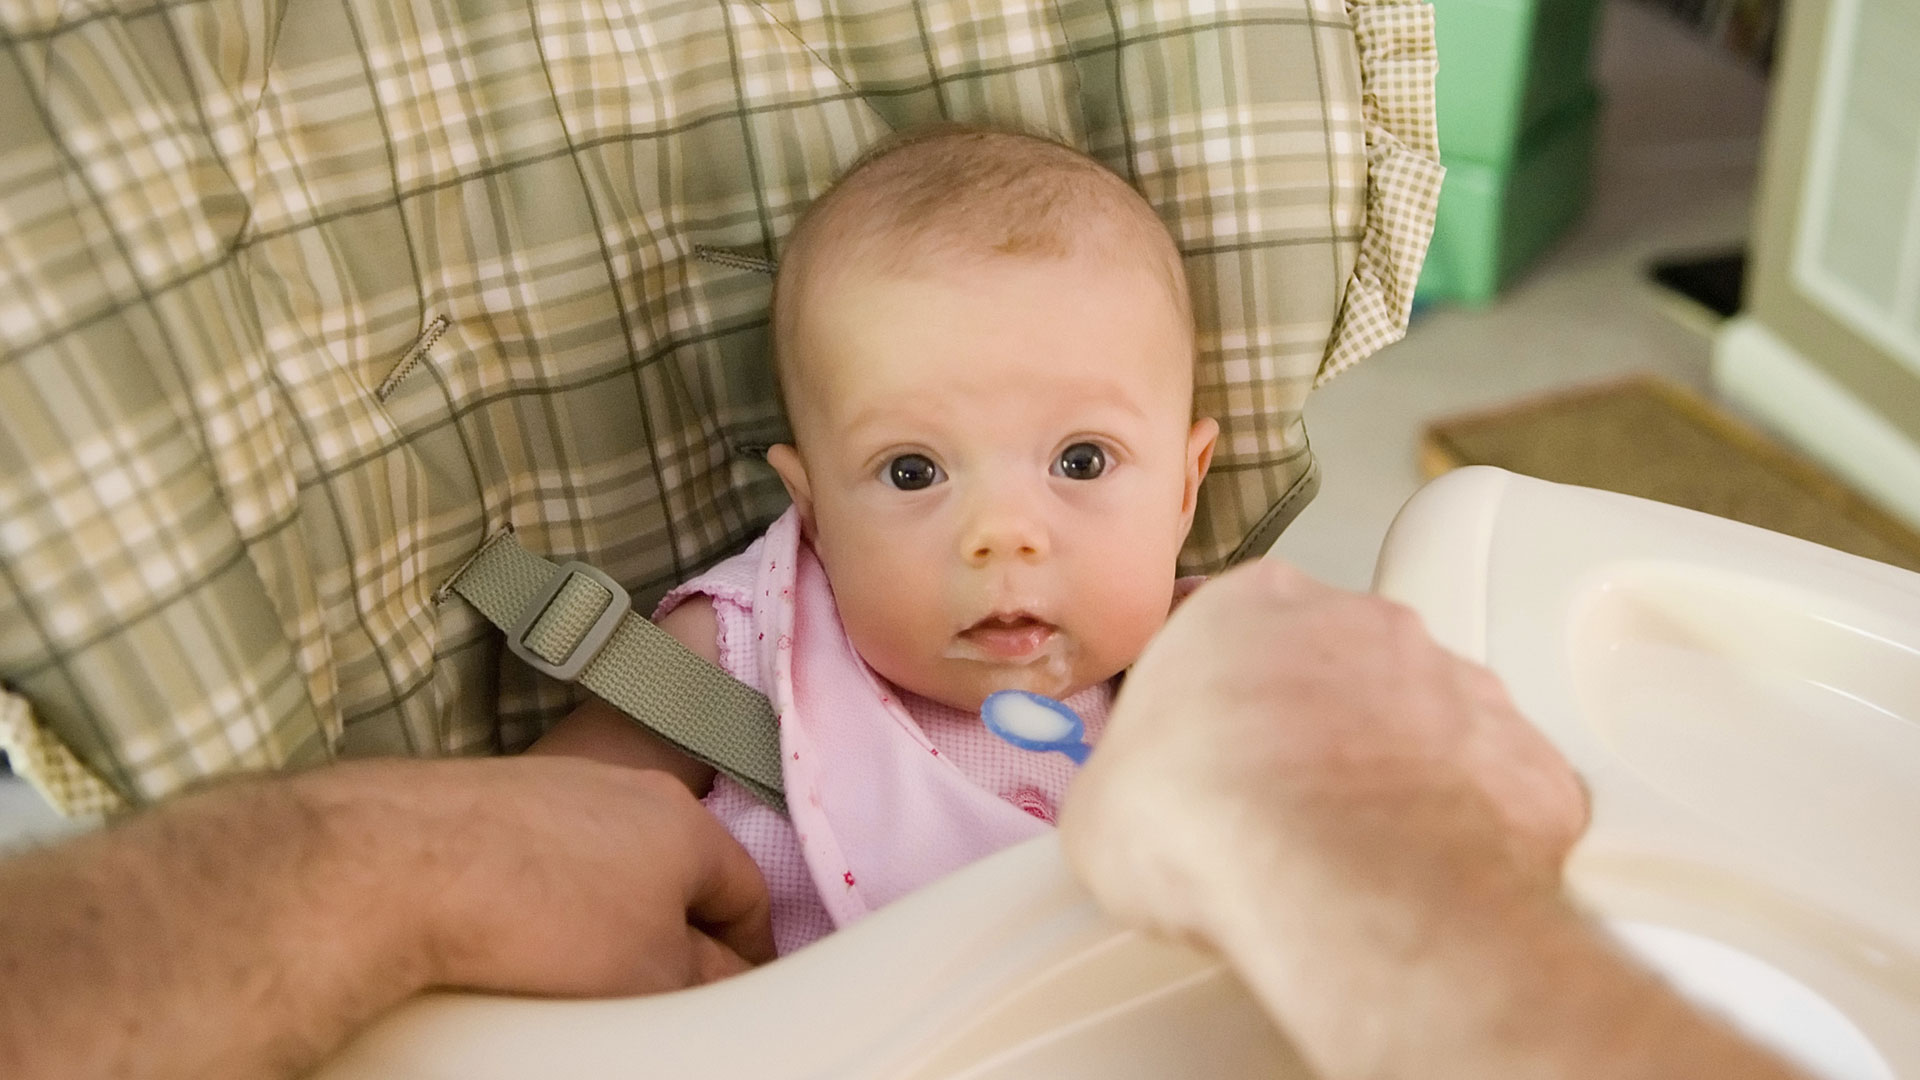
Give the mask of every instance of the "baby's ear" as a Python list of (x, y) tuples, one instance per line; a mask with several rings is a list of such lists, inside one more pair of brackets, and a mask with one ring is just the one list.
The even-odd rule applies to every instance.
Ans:
[(1219, 430), (1217, 422), (1211, 418), (1201, 418), (1194, 423), (1190, 431), (1187, 447), (1186, 464), (1186, 478), (1183, 497), (1182, 514), (1189, 527), (1197, 506), (1197, 495), (1201, 482), (1207, 474), (1217, 441)]
[(767, 460), (779, 476), (800, 516), (804, 531), (810, 538), (813, 534), (813, 508), (809, 483), (804, 464), (793, 445), (777, 444), (770, 447), (767, 452)]

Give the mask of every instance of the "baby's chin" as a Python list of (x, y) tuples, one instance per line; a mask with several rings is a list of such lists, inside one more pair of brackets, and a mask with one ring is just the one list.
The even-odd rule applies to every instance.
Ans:
[(916, 695), (964, 712), (978, 713), (987, 695), (1004, 690), (1021, 690), (1062, 700), (1113, 677), (1111, 673), (1102, 677), (1089, 677), (1085, 672), (1075, 672), (1067, 663), (1043, 661), (1032, 664), (1015, 666), (995, 666), (963, 679), (923, 688), (904, 683), (896, 684)]

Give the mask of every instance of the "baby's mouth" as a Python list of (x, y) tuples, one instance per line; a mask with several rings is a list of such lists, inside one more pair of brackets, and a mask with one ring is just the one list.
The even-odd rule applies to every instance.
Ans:
[(980, 658), (1005, 662), (1019, 662), (1033, 659), (1044, 652), (1056, 633), (1056, 627), (1046, 621), (1022, 612), (1006, 614), (995, 614), (982, 619), (961, 632), (958, 637), (970, 650), (980, 654)]

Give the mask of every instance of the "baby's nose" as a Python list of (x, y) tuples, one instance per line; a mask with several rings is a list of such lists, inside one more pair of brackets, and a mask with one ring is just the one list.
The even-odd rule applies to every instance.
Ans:
[(985, 507), (973, 519), (962, 540), (962, 556), (972, 565), (983, 566), (1001, 559), (1016, 559), (1024, 561), (1037, 561), (1047, 556), (1050, 546), (1045, 526), (1033, 515), (1008, 506)]

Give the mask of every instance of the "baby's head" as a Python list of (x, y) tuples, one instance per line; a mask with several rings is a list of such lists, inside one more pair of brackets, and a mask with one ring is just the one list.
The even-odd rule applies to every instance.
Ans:
[(830, 582), (853, 646), (877, 672), (905, 690), (969, 711), (994, 690), (1016, 688), (1062, 697), (1105, 680), (1130, 665), (1168, 615), (1182, 546), (1218, 427), (1192, 417), (1194, 330), (1178, 249), (1150, 207), (1119, 177), (1074, 150), (1032, 136), (941, 128), (890, 144), (863, 160), (808, 210), (788, 242), (774, 287), (774, 351), (795, 442), (768, 455), (790, 492)]

